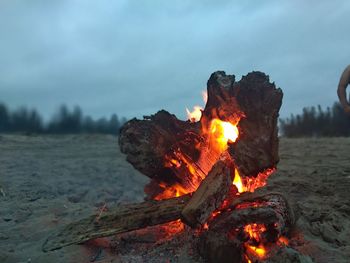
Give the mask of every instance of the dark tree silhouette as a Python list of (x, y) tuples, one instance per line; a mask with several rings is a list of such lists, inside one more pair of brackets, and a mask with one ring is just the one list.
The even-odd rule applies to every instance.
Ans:
[(48, 122), (44, 123), (40, 114), (35, 109), (29, 110), (24, 107), (22, 107), (14, 111), (10, 111), (5, 104), (0, 103), (0, 133), (11, 132), (38, 133), (69, 134), (67, 133), (101, 133), (117, 135), (119, 134), (119, 130), (122, 124), (126, 122), (126, 118), (119, 119), (116, 113), (112, 115), (109, 120), (102, 118), (95, 120), (89, 116), (84, 116), (80, 107), (76, 106), (71, 111), (66, 105), (62, 105)]
[(48, 132), (55, 133), (78, 133), (82, 131), (82, 112), (81, 110), (77, 105), (72, 112), (64, 105), (62, 105), (59, 109), (59, 111), (53, 118), (49, 123), (48, 128)]
[(0, 132), (8, 132), (10, 127), (10, 119), (8, 110), (5, 104), (1, 103), (0, 104)]
[(287, 137), (319, 137), (324, 136), (328, 137), (333, 136), (350, 136), (350, 116), (346, 115), (343, 110), (339, 103), (334, 103), (331, 109), (328, 106), (326, 111), (323, 111), (321, 106), (319, 104), (316, 111), (316, 107), (309, 107), (303, 108), (303, 113), (295, 116), (292, 114), (290, 118), (284, 119), (280, 119), (280, 126), (282, 134)]

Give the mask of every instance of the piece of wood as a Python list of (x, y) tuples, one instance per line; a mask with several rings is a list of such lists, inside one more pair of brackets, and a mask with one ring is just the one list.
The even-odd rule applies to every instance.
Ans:
[(233, 123), (239, 118), (238, 128), (240, 133), (239, 139), (229, 147), (229, 152), (235, 163), (236, 167), (239, 171), (242, 177), (255, 177), (265, 170), (274, 168), (279, 161), (278, 148), (278, 128), (277, 124), (279, 111), (282, 103), (283, 94), (281, 89), (277, 88), (274, 83), (270, 83), (268, 76), (261, 72), (252, 72), (242, 77), (241, 81), (235, 82), (235, 75), (226, 75), (224, 71), (219, 71), (212, 74), (207, 85), (208, 97), (208, 101), (203, 113), (203, 119), (219, 118), (221, 120)]
[[(95, 215), (89, 217), (70, 224), (49, 237), (45, 242), (42, 248), (44, 252), (55, 250), (70, 245), (82, 243), (92, 239), (103, 237), (165, 223), (180, 219), (182, 211), (191, 198), (190, 194), (182, 196), (158, 201), (148, 201), (138, 204), (126, 205), (118, 208), (118, 211), (112, 212), (107, 212), (99, 216)], [(232, 201), (230, 205), (225, 205), (219, 208), (220, 213), (216, 216), (209, 219), (209, 230), (204, 233), (203, 242), (217, 242), (208, 239), (207, 235), (217, 236), (215, 233), (225, 236), (232, 229), (240, 228), (246, 224), (253, 223), (263, 223), (268, 225), (273, 230), (269, 235), (265, 235), (265, 239), (270, 241), (275, 240), (277, 236), (287, 234), (290, 229), (294, 224), (294, 217), (293, 212), (283, 196), (279, 194), (269, 194), (263, 195), (247, 193), (230, 199)], [(264, 206), (254, 207), (245, 207), (247, 203), (256, 203), (258, 201), (264, 203)], [(236, 240), (228, 239), (229, 244), (233, 243), (237, 244)], [(238, 206), (242, 206), (241, 210)]]
[[(157, 195), (162, 189), (154, 186), (161, 184), (168, 186), (177, 184), (191, 192), (195, 190), (204, 176), (205, 176), (198, 167), (192, 170), (194, 174), (190, 173), (186, 160), (192, 164), (198, 159), (200, 154), (199, 147), (195, 147), (203, 142), (204, 138), (199, 133), (200, 129), (198, 123), (191, 123), (187, 121), (178, 120), (175, 116), (162, 109), (154, 115), (144, 117), (144, 120), (133, 119), (123, 125), (120, 131), (119, 142), (120, 150), (127, 155), (127, 161), (131, 163), (135, 168), (145, 175), (152, 179), (150, 183), (151, 187), (146, 192), (151, 199)], [(179, 164), (176, 168), (165, 164), (172, 160), (176, 160)], [(179, 148), (183, 153), (183, 159), (177, 158)]]
[(142, 120), (133, 119), (123, 126), (120, 133), (119, 142), (121, 151), (126, 154), (128, 161), (139, 171), (152, 179), (150, 184), (153, 187), (147, 187), (147, 194), (149, 198), (154, 198), (163, 189), (153, 185), (163, 185), (167, 187), (171, 187), (176, 184), (190, 192), (194, 192), (220, 156), (212, 149), (208, 149), (208, 140), (207, 136), (210, 123), (214, 118), (235, 123), (239, 120), (238, 127), (240, 135), (236, 142), (229, 145), (228, 152), (242, 177), (255, 177), (260, 173), (275, 167), (279, 160), (278, 151), (278, 133), (277, 122), (278, 114), (282, 101), (282, 91), (269, 81), (269, 77), (262, 72), (251, 72), (236, 83), (234, 75), (227, 75), (222, 70), (213, 73), (207, 83), (208, 99), (200, 121), (195, 123), (179, 120), (173, 115), (163, 110)]
[(270, 193), (261, 195), (258, 193), (245, 193), (238, 198), (234, 199), (228, 209), (216, 217), (212, 225), (209, 224), (210, 228), (214, 230), (218, 230), (236, 227), (240, 227), (251, 223), (264, 224), (268, 225), (273, 224), (278, 224), (278, 235), (283, 235), (287, 234), (295, 223), (295, 218), (294, 213), (287, 200), (281, 193)]
[(66, 226), (61, 230), (49, 237), (44, 244), (42, 248), (45, 252), (58, 249), (69, 245), (82, 243), (92, 239), (103, 237), (156, 225), (165, 223), (179, 219), (181, 215), (181, 212), (185, 205), (190, 200), (190, 195), (185, 195), (180, 197), (155, 201), (147, 201), (142, 203), (122, 206), (118, 207), (116, 211), (107, 212), (99, 216), (94, 215), (76, 222), (70, 224)]
[(239, 172), (242, 177), (255, 177), (260, 173), (268, 169), (275, 168), (279, 160), (278, 147), (279, 149), (278, 130), (277, 125), (280, 107), (282, 103), (283, 93), (281, 89), (276, 87), (274, 83), (270, 83), (268, 76), (261, 72), (253, 72), (245, 76), (238, 82), (233, 85), (232, 92), (236, 99), (240, 109), (246, 116), (240, 120), (238, 125), (240, 136), (236, 143), (230, 146), (229, 151), (233, 158)]
[[(209, 221), (209, 230), (199, 236), (198, 246), (200, 253), (207, 262), (239, 262), (245, 257), (245, 252), (247, 245), (252, 245), (256, 246), (261, 245), (275, 244), (280, 236), (288, 235), (295, 222), (293, 210), (290, 207), (285, 197), (278, 193), (261, 194), (253, 193), (248, 193), (235, 198), (227, 210), (223, 211), (214, 218)], [(259, 242), (253, 239), (245, 232), (244, 227), (249, 224), (262, 224), (266, 227), (266, 231), (262, 232)], [(225, 256), (233, 252), (232, 258), (240, 259), (233, 261)]]
[(214, 211), (220, 208), (227, 195), (231, 187), (233, 187), (232, 182), (233, 179), (232, 176), (233, 173), (231, 164), (224, 160), (219, 160), (213, 167), (206, 177), (202, 182), (182, 211), (182, 220), (188, 225), (195, 228), (204, 224)]

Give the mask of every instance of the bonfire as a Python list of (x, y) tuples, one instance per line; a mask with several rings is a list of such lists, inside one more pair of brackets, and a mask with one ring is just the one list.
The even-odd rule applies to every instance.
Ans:
[(144, 120), (132, 119), (122, 127), (119, 139), (120, 148), (130, 163), (143, 174), (152, 180), (145, 186), (146, 202), (124, 206), (112, 211), (99, 215), (98, 220), (94, 216), (66, 226), (62, 231), (48, 238), (43, 248), (45, 251), (57, 249), (68, 245), (80, 243), (99, 237), (109, 236), (147, 227), (177, 221), (179, 231), (192, 231), (198, 241), (196, 245), (201, 256), (208, 262), (263, 262), (288, 243), (288, 237), (295, 221), (293, 212), (286, 197), (279, 193), (261, 191), (267, 183), (268, 177), (276, 171), (279, 159), (278, 152), (278, 135), (277, 120), (283, 97), (282, 91), (269, 81), (268, 76), (260, 72), (251, 72), (236, 83), (234, 75), (227, 75), (222, 70), (212, 74), (207, 85), (207, 90), (204, 94), (206, 104), (204, 108), (196, 106), (193, 111), (187, 110), (188, 120), (182, 121), (166, 111), (162, 110), (151, 116), (144, 116)]

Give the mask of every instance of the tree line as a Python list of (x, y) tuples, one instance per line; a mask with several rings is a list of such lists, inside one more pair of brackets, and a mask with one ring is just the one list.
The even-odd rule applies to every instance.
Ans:
[(283, 136), (290, 137), (331, 137), (350, 136), (350, 116), (344, 113), (341, 105), (337, 102), (335, 102), (332, 107), (328, 107), (324, 111), (320, 105), (316, 107), (305, 107), (301, 114), (293, 115), (293, 114), (288, 118), (284, 119), (280, 119), (280, 129)]
[(23, 107), (11, 111), (4, 103), (0, 103), (0, 133), (36, 133), (40, 134), (44, 133), (51, 134), (87, 133), (119, 134), (120, 127), (126, 122), (125, 118), (119, 119), (116, 114), (112, 114), (109, 119), (105, 118), (104, 117), (96, 120), (90, 116), (84, 115), (80, 107), (76, 105), (73, 109), (69, 109), (66, 105), (62, 105), (58, 110), (51, 118), (48, 122), (45, 123), (40, 113), (36, 110)]
[[(0, 133), (36, 133), (40, 134), (44, 133), (51, 134), (88, 133), (98, 133), (118, 135), (120, 127), (127, 121), (125, 118), (119, 118), (116, 114), (112, 114), (109, 119), (103, 117), (95, 120), (90, 116), (84, 115), (80, 107), (76, 106), (70, 110), (66, 105), (62, 105), (49, 121), (44, 122), (40, 113), (36, 110), (23, 107), (11, 111), (4, 103), (0, 103)], [(320, 105), (316, 107), (307, 107), (303, 108), (302, 113), (296, 115), (292, 114), (289, 118), (279, 120), (281, 135), (288, 137), (329, 137), (350, 136), (350, 116), (345, 114), (340, 104), (336, 102), (332, 107), (327, 107), (324, 111)]]

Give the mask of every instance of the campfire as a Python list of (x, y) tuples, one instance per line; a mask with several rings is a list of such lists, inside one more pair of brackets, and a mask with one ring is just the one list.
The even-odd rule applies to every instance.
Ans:
[(282, 91), (269, 81), (268, 76), (260, 72), (253, 72), (236, 82), (234, 77), (219, 71), (212, 74), (208, 82), (204, 108), (196, 106), (193, 112), (187, 111), (189, 120), (185, 121), (178, 120), (175, 116), (163, 110), (151, 116), (144, 116), (144, 120), (132, 119), (122, 127), (119, 142), (121, 151), (126, 154), (127, 160), (138, 170), (152, 180), (145, 188), (146, 202), (120, 207), (119, 211), (110, 212), (100, 216), (98, 222), (93, 216), (67, 226), (62, 232), (49, 238), (43, 247), (47, 251), (96, 238), (179, 220), (184, 224), (179, 231), (186, 227), (191, 229), (198, 239), (198, 251), (207, 262), (264, 262), (280, 247), (288, 243), (288, 234), (294, 223), (293, 212), (282, 194), (263, 191), (269, 177), (275, 170), (279, 160), (277, 119), (283, 96)]

